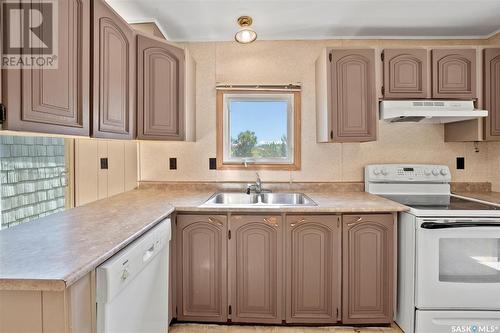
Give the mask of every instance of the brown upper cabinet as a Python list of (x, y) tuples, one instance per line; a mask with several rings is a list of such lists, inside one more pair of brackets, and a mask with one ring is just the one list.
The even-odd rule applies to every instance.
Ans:
[(232, 322), (248, 323), (252, 322), (261, 323), (278, 324), (282, 323), (282, 311), (283, 247), (283, 226), (281, 216), (239, 215), (231, 216), (230, 222), (229, 257), (228, 263), (231, 316)]
[(429, 98), (430, 94), (428, 80), (428, 53), (426, 49), (387, 49), (383, 51), (383, 95), (384, 99), (408, 99)]
[(375, 51), (371, 49), (325, 49), (316, 61), (316, 96), (317, 118), (317, 142), (364, 142), (376, 140), (376, 129), (377, 109), (375, 85)]
[[(58, 14), (57, 69), (42, 68), (2, 69), (0, 100), (7, 112), (1, 129), (19, 131), (119, 139), (166, 140), (195, 141), (195, 62), (187, 50), (176, 47), (159, 38), (138, 33), (102, 0), (58, 0)], [(153, 26), (153, 34), (158, 34), (158, 28)]]
[(104, 138), (135, 139), (135, 109), (136, 84), (135, 69), (136, 44), (134, 32), (131, 27), (102, 0), (95, 0), (93, 7), (93, 107), (92, 136)]
[(484, 103), (485, 109), (489, 111), (489, 115), (485, 120), (485, 140), (493, 140), (497, 141), (500, 140), (500, 48), (484, 49)]
[(432, 49), (432, 97), (438, 99), (474, 99), (477, 97), (476, 84), (476, 49)]
[(287, 323), (313, 323), (334, 324), (340, 320), (341, 280), (341, 233), (340, 216), (330, 216), (326, 215), (308, 216), (287, 216), (286, 221), (286, 319)]
[(59, 0), (58, 5), (58, 36), (57, 69), (46, 70), (33, 68), (17, 69), (3, 69), (3, 102), (6, 108), (6, 119), (2, 125), (2, 129), (58, 134), (78, 135), (89, 136), (89, 111), (90, 67), (90, 0)]
[(476, 83), (476, 49), (431, 49), (432, 66), (428, 66), (428, 51), (424, 49), (387, 49), (383, 51), (384, 76), (383, 81), (383, 99), (423, 99), (427, 98), (442, 99), (473, 99), (477, 98)]
[(174, 46), (161, 39), (144, 35), (138, 33), (137, 40), (137, 99), (138, 103), (137, 110), (137, 138), (143, 140), (164, 140), (191, 141), (195, 140), (194, 122), (195, 96), (195, 75), (194, 71), (195, 63), (186, 50)]
[(343, 289), (342, 323), (346, 324), (377, 323), (391, 323), (393, 318), (394, 254), (394, 218), (392, 214), (376, 214), (372, 215), (343, 215), (343, 277), (342, 281)]
[(227, 321), (227, 241), (227, 216), (189, 215), (178, 215), (177, 219), (176, 242), (177, 247), (176, 251), (177, 277), (176, 285), (178, 306), (177, 311), (177, 319), (187, 321), (218, 322)]

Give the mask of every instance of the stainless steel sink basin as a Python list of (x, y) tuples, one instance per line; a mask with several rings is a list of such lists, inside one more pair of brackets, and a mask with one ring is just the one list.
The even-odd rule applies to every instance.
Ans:
[(262, 203), (270, 205), (290, 205), (295, 206), (297, 205), (301, 206), (306, 205), (306, 206), (317, 205), (312, 200), (304, 194), (300, 193), (262, 193), (261, 196)]
[(252, 194), (248, 195), (245, 193), (234, 193), (228, 192), (230, 193), (217, 193), (212, 196), (205, 204), (222, 205), (248, 205), (257, 203), (258, 199), (256, 194)]
[(252, 207), (259, 206), (270, 207), (293, 206), (316, 206), (317, 204), (311, 199), (303, 193), (291, 193), (285, 192), (273, 193), (249, 194), (233, 192), (222, 192), (215, 194), (205, 202), (202, 206), (207, 207)]

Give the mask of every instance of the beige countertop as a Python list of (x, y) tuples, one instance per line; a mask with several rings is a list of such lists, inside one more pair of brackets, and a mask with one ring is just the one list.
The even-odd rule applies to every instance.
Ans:
[(500, 204), (500, 192), (454, 192), (454, 194), (461, 196), (479, 200), (496, 204)]
[(160, 188), (156, 187), (134, 190), (49, 216), (8, 229), (0, 231), (0, 289), (37, 290), (61, 290), (69, 286), (88, 273), (173, 212), (212, 212), (231, 211), (262, 212), (351, 213), (357, 212), (370, 213), (404, 211), (407, 207), (386, 199), (363, 192), (345, 192), (331, 191), (311, 192), (303, 191), (319, 205), (314, 207), (308, 207), (232, 209), (199, 207), (215, 192), (213, 188), (194, 188), (188, 186), (184, 188)]

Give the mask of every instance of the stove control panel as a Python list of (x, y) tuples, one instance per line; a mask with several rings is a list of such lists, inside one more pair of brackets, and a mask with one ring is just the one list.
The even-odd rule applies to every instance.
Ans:
[(365, 167), (365, 181), (370, 182), (412, 182), (435, 183), (449, 183), (451, 180), (451, 175), (448, 166), (444, 165), (403, 164), (381, 164), (379, 165), (369, 165)]

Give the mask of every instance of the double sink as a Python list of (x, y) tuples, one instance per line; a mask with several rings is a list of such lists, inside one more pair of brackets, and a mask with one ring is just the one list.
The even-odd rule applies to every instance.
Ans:
[(206, 207), (269, 207), (296, 206), (318, 206), (315, 202), (303, 193), (288, 192), (268, 193), (252, 193), (250, 194), (234, 192), (222, 192), (214, 194), (201, 206)]

